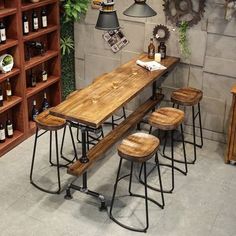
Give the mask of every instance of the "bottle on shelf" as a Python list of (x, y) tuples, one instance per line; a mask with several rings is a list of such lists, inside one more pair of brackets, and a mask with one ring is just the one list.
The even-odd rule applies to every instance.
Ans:
[(4, 143), (6, 139), (5, 129), (4, 128), (3, 123), (0, 123), (0, 143)]
[(39, 113), (38, 109), (36, 107), (36, 100), (33, 100), (32, 114), (32, 117), (31, 117), (34, 122), (36, 118)]
[(41, 74), (42, 82), (46, 82), (48, 77), (47, 71), (45, 70), (45, 66), (43, 62), (42, 66), (42, 70)]
[(45, 8), (43, 8), (41, 12), (41, 27), (43, 28), (47, 28), (48, 24), (47, 13)]
[(1, 44), (7, 43), (6, 42), (6, 27), (3, 21), (0, 21), (0, 40)]
[(11, 86), (9, 78), (8, 77), (6, 84), (6, 96), (8, 101), (11, 100), (12, 92)]
[(27, 15), (25, 14), (23, 14), (23, 20), (22, 18), (23, 24), (23, 33), (24, 35), (28, 35), (29, 33), (29, 20)]
[(166, 47), (165, 42), (160, 42), (160, 45), (158, 47), (158, 51), (161, 55), (161, 59), (165, 59), (166, 57)]
[(6, 134), (8, 138), (12, 138), (13, 136), (13, 125), (10, 119), (7, 119), (6, 126)]
[(42, 109), (43, 111), (47, 110), (50, 106), (47, 98), (46, 91), (44, 94), (44, 97), (42, 105)]
[(30, 73), (30, 87), (36, 87), (36, 77), (31, 68)]
[(0, 88), (0, 107), (4, 106), (3, 105), (3, 91), (1, 87)]
[(43, 55), (45, 51), (45, 46), (43, 42), (33, 41), (27, 41), (26, 44), (27, 52), (26, 56), (26, 60), (30, 60), (31, 56), (31, 48), (35, 49), (40, 52), (41, 55)]
[(154, 59), (155, 55), (155, 48), (153, 40), (153, 38), (151, 38), (150, 41), (150, 43), (148, 47), (148, 58), (150, 59)]
[(39, 27), (39, 20), (38, 15), (36, 11), (33, 11), (32, 16), (32, 30), (34, 31), (38, 31)]

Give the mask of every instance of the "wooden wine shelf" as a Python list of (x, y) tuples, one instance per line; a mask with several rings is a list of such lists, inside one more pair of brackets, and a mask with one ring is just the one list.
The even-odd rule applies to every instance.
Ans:
[(49, 60), (54, 57), (58, 56), (58, 51), (48, 50), (45, 54), (41, 56), (42, 55), (36, 56), (32, 58), (28, 61), (26, 61), (25, 66), (25, 70), (31, 69), (32, 68), (40, 64), (41, 64), (46, 61)]
[(33, 121), (29, 121), (29, 134), (31, 135), (35, 133), (36, 129), (36, 123)]
[(0, 107), (0, 113), (1, 113), (11, 108), (19, 103), (23, 100), (21, 97), (16, 96), (12, 96), (10, 101), (5, 101), (4, 100), (3, 105), (4, 106)]
[(18, 44), (18, 40), (12, 39), (7, 39), (6, 43), (4, 44), (0, 44), (0, 51), (2, 51), (15, 46)]
[(4, 143), (0, 143), (0, 151), (1, 155), (5, 154), (7, 151), (10, 144), (13, 148), (14, 147), (21, 142), (24, 134), (18, 130), (14, 130), (14, 133), (12, 138), (6, 138), (6, 141)]
[(37, 87), (31, 87), (27, 88), (26, 95), (27, 93), (27, 98), (28, 98), (47, 88), (48, 87), (57, 82), (61, 79), (60, 78), (55, 76), (49, 76), (47, 81), (45, 82), (38, 82), (36, 86)]
[(18, 68), (13, 68), (12, 71), (11, 71), (7, 73), (0, 73), (0, 83), (1, 83), (6, 80), (6, 79), (14, 76), (20, 73), (20, 69)]
[(17, 10), (16, 8), (3, 8), (5, 9), (1, 9), (0, 12), (0, 18), (2, 18), (6, 17), (10, 15), (16, 14)]
[(26, 11), (36, 8), (43, 7), (43, 6), (57, 2), (59, 0), (43, 0), (45, 1), (41, 1), (36, 3), (22, 3), (21, 11), (22, 9), (22, 11)]
[(45, 29), (40, 29), (36, 32), (33, 32), (29, 33), (29, 35), (24, 36), (23, 39), (24, 43), (26, 41), (28, 41), (41, 36), (55, 31), (59, 28), (58, 27), (57, 25), (47, 25), (49, 26)]

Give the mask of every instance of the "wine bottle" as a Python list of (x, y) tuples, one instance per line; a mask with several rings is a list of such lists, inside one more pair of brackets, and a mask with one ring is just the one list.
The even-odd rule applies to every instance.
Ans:
[(150, 43), (148, 47), (148, 58), (150, 59), (154, 59), (155, 55), (155, 47), (153, 42), (153, 38), (151, 38), (150, 41)]
[(44, 94), (44, 97), (42, 105), (42, 109), (43, 111), (47, 110), (50, 106), (48, 101), (47, 98), (46, 91)]
[(29, 34), (29, 22), (28, 18), (26, 14), (24, 14), (23, 17), (22, 22), (23, 20), (23, 34), (25, 35)]
[(30, 75), (30, 87), (36, 87), (36, 76), (35, 75), (32, 71), (32, 70), (31, 68)]
[(161, 59), (165, 59), (166, 57), (166, 47), (165, 42), (160, 42), (160, 45), (158, 47), (158, 52), (161, 53)]
[(38, 31), (39, 27), (39, 21), (38, 16), (36, 11), (33, 11), (32, 16), (32, 30), (34, 31)]
[(44, 7), (41, 12), (41, 27), (43, 28), (47, 28), (48, 24), (47, 15), (46, 9)]
[(6, 27), (3, 21), (1, 21), (0, 24), (0, 38), (1, 44), (7, 43), (6, 42)]
[(32, 114), (32, 119), (34, 122), (36, 118), (39, 113), (38, 109), (36, 107), (36, 100), (33, 100)]
[(10, 119), (7, 119), (6, 126), (6, 133), (8, 138), (12, 138), (13, 136), (13, 127), (12, 123)]
[(11, 85), (8, 77), (6, 85), (6, 92), (7, 100), (9, 101), (11, 99), (12, 93)]
[(48, 77), (47, 72), (45, 69), (44, 62), (42, 65), (42, 71), (41, 74), (43, 83), (44, 82), (46, 82)]
[(1, 86), (0, 88), (0, 107), (4, 106), (3, 105), (3, 92)]
[(4, 127), (2, 123), (0, 123), (0, 143), (4, 143), (6, 139), (6, 136)]

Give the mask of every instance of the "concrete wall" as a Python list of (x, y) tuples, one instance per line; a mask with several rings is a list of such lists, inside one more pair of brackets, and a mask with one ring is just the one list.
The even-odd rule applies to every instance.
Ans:
[[(162, 86), (166, 95), (165, 105), (169, 98), (169, 94), (176, 88), (184, 86), (192, 86), (203, 90), (204, 96), (202, 103), (202, 116), (204, 131), (204, 137), (215, 140), (225, 141), (225, 135), (227, 131), (227, 124), (231, 101), (230, 87), (236, 83), (236, 18), (235, 15), (231, 22), (224, 21), (224, 0), (207, 0), (206, 11), (203, 20), (189, 30), (189, 40), (192, 53), (189, 61), (185, 61), (181, 58), (181, 64), (171, 73)], [(163, 1), (151, 0), (147, 2), (159, 13), (155, 17), (144, 19), (133, 18), (127, 17), (122, 14), (123, 10), (133, 3), (133, 0), (116, 0), (116, 5), (121, 27), (130, 42), (123, 50), (115, 54), (111, 51), (102, 38), (103, 32), (94, 28), (98, 15), (98, 11), (89, 9), (85, 18), (79, 23), (75, 23), (75, 45), (76, 73), (76, 84), (77, 88), (81, 88), (91, 83), (95, 77), (109, 71), (126, 62), (140, 53), (147, 50), (147, 46), (152, 35), (152, 30), (156, 24), (163, 24), (168, 25), (171, 31), (171, 35), (167, 45), (167, 55), (180, 56), (178, 44), (178, 31), (172, 31), (173, 27), (166, 19), (163, 10)], [(133, 109), (150, 94), (149, 88), (140, 96), (127, 107)], [(186, 130), (191, 132), (190, 121), (190, 117), (186, 117)]]

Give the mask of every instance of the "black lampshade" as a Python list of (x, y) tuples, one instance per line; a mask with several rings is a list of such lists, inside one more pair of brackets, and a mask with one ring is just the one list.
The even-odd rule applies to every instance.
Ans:
[(114, 11), (104, 11), (100, 10), (97, 22), (95, 28), (97, 29), (106, 31), (118, 29), (120, 28), (119, 23), (115, 9)]
[(132, 5), (127, 9), (123, 12), (124, 15), (132, 17), (137, 17), (142, 18), (155, 16), (157, 14), (150, 6), (146, 4), (146, 0), (135, 0), (135, 3)]

